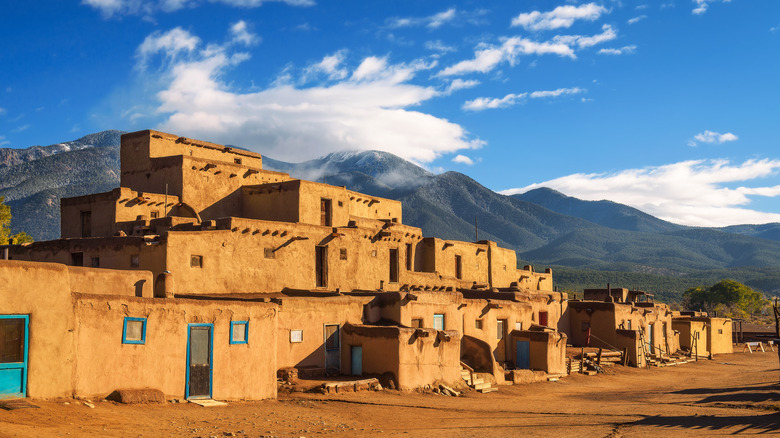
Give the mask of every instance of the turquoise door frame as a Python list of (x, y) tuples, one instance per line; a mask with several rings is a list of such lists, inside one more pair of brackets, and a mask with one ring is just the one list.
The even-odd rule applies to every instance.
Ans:
[(515, 365), (516, 369), (530, 369), (530, 341), (516, 341), (516, 363)]
[(27, 391), (28, 358), (29, 336), (29, 315), (0, 315), (0, 320), (18, 319), (23, 320), (23, 348), (22, 361), (6, 362), (0, 362), (0, 399), (26, 397)]
[(351, 346), (351, 374), (354, 376), (359, 376), (363, 374), (362, 367), (362, 346)]
[[(198, 324), (188, 324), (187, 348), (186, 369), (185, 398), (189, 399), (206, 398), (212, 398), (213, 390), (213, 349), (214, 329), (214, 325), (210, 323), (200, 323)], [(209, 327), (209, 345), (208, 358), (209, 368), (208, 372), (209, 388), (209, 392), (208, 396), (204, 395), (197, 395), (190, 398), (190, 372), (192, 364), (191, 363), (191, 339), (192, 329), (196, 327)]]

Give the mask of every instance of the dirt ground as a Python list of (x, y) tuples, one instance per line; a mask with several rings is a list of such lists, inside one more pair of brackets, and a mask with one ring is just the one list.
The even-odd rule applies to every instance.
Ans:
[(225, 407), (203, 407), (189, 403), (171, 403), (151, 405), (123, 405), (105, 401), (93, 401), (95, 407), (91, 408), (76, 400), (31, 400), (39, 409), (0, 410), (0, 437), (104, 436), (139, 437), (179, 436), (200, 437), (250, 436), (254, 437), (383, 436), (459, 437), (554, 436), (604, 437), (750, 435), (780, 435), (780, 376), (777, 353), (719, 355), (714, 359), (674, 367), (642, 369), (616, 367), (601, 375), (593, 376), (572, 375), (559, 381), (500, 387), (498, 392), (483, 394), (472, 392), (458, 398), (437, 395), (392, 391), (347, 393), (335, 395), (296, 393), (272, 401), (231, 402)]

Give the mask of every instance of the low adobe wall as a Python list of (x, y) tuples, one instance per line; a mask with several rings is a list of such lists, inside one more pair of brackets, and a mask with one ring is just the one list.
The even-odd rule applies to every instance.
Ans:
[[(213, 323), (213, 397), (217, 399), (262, 399), (276, 397), (276, 363), (274, 351), (276, 342), (276, 305), (269, 303), (123, 297), (73, 293), (73, 299), (77, 324), (76, 335), (76, 346), (78, 353), (73, 376), (74, 394), (86, 397), (104, 397), (118, 389), (155, 388), (172, 397), (184, 397), (187, 371), (188, 323)], [(126, 344), (122, 342), (125, 317), (146, 318), (146, 339), (144, 344)], [(244, 344), (229, 343), (231, 321), (248, 321), (248, 342)]]
[(567, 374), (566, 357), (566, 350), (567, 338), (565, 334), (557, 332), (527, 331), (514, 330), (511, 334), (512, 343), (511, 348), (512, 353), (516, 358), (517, 352), (517, 341), (525, 341), (529, 342), (530, 351), (529, 354), (530, 369), (544, 371), (551, 374)]
[(393, 373), (396, 378), (399, 389), (408, 390), (439, 382), (454, 384), (460, 380), (460, 335), (455, 330), (439, 331), (431, 329), (416, 329), (392, 326), (388, 327), (356, 325), (346, 324), (343, 329), (342, 369), (347, 374), (351, 374), (351, 346), (362, 346), (362, 365), (364, 374), (376, 374)]
[(29, 315), (29, 335), (27, 393), (29, 397), (40, 398), (66, 397), (72, 395), (72, 373), (75, 354), (74, 349), (74, 321), (67, 267), (59, 264), (0, 260), (0, 314), (11, 315)]
[(101, 294), (152, 298), (153, 294), (153, 280), (151, 271), (141, 271), (106, 269), (100, 269), (68, 266), (70, 291), (88, 294)]

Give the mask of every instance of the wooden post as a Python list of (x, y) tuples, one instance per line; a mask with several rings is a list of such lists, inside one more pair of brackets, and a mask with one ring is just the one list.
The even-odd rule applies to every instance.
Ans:
[(597, 356), (597, 360), (596, 362), (597, 366), (600, 366), (600, 362), (602, 354), (602, 348), (599, 348)]
[(585, 357), (584, 348), (585, 347), (581, 348), (581, 355), (580, 368), (580, 372), (583, 373), (584, 371), (584, 361)]
[(628, 359), (627, 354), (627, 349), (628, 348), (624, 347), (622, 353), (622, 361), (621, 361), (623, 366), (627, 366)]

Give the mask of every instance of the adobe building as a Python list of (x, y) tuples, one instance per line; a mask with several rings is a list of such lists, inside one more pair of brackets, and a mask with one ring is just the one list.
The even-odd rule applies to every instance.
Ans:
[(0, 337), (3, 341), (0, 360), (0, 396), (105, 396), (118, 389), (158, 388), (169, 397), (236, 399), (275, 398), (277, 369), (295, 368), (302, 374), (387, 375), (399, 389), (410, 389), (438, 382), (458, 384), (462, 365), (491, 375), (496, 383), (512, 382), (515, 370), (534, 369), (553, 374), (565, 372), (566, 335), (557, 329), (569, 326), (566, 296), (554, 291), (552, 271), (536, 272), (529, 266), (517, 270), (516, 253), (489, 241), (461, 242), (422, 236), (421, 229), (403, 224), (401, 202), (358, 193), (341, 187), (291, 178), (288, 174), (263, 170), (260, 154), (154, 131), (143, 131), (122, 135), (120, 188), (104, 193), (61, 200), (61, 239), (4, 247), (0, 270), (5, 281), (0, 286)]

